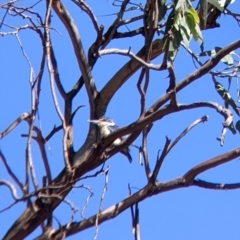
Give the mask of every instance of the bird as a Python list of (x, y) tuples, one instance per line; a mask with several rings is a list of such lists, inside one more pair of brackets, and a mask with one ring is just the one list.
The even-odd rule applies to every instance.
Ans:
[[(111, 118), (105, 117), (101, 117), (100, 119), (96, 120), (88, 120), (88, 122), (92, 123), (97, 125), (100, 131), (100, 134), (101, 138), (107, 137), (110, 134), (118, 129), (120, 129), (119, 128)], [(130, 154), (130, 150), (128, 147), (123, 149), (119, 152), (126, 156), (128, 160), (131, 164), (132, 160), (132, 158)], [(121, 137), (117, 139), (112, 143), (113, 146), (117, 146), (121, 144), (121, 142), (127, 137)]]

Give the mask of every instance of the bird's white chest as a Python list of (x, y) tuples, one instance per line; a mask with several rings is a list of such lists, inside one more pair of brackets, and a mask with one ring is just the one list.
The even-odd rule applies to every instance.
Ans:
[(101, 128), (100, 131), (102, 137), (104, 137), (108, 136), (111, 132), (108, 128), (107, 125), (105, 128), (105, 126)]

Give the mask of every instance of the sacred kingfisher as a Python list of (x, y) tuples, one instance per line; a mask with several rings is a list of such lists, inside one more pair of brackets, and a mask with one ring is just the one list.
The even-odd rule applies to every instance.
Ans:
[[(101, 138), (107, 137), (110, 134), (118, 129), (120, 129), (119, 128), (112, 119), (105, 117), (101, 117), (100, 119), (96, 120), (87, 120), (91, 123), (98, 125), (100, 132)], [(129, 148), (125, 148), (120, 151), (120, 152), (127, 157), (130, 163), (132, 162), (132, 158), (130, 154), (130, 150)], [(122, 137), (115, 140), (112, 145), (115, 146), (117, 146), (121, 144), (121, 142), (127, 137)]]

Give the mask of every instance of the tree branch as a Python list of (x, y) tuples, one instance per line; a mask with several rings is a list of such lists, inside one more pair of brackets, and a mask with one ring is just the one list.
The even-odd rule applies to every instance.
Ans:
[(193, 186), (196, 186), (202, 188), (214, 190), (232, 190), (239, 189), (240, 187), (240, 183), (232, 183), (228, 184), (224, 183), (214, 183), (206, 181), (205, 181), (198, 179), (194, 179), (193, 182)]
[(53, 8), (56, 13), (60, 19), (62, 21), (68, 32), (72, 42), (80, 70), (82, 74), (83, 78), (86, 88), (90, 104), (90, 118), (94, 117), (95, 112), (95, 108), (94, 99), (95, 99), (97, 95), (97, 91), (93, 78), (91, 74), (91, 70), (84, 52), (83, 47), (79, 33), (75, 24), (72, 18), (64, 6), (63, 3), (58, 0), (54, 0), (53, 3)]
[[(235, 49), (240, 48), (240, 40), (238, 40), (230, 44), (224, 48), (223, 48), (214, 56), (198, 69), (193, 72), (186, 77), (177, 84), (176, 85), (176, 92), (178, 92), (186, 87), (196, 80), (200, 78), (206, 74), (218, 64), (221, 60), (223, 58), (232, 51), (237, 50)], [(169, 94), (165, 94), (160, 98), (149, 108), (148, 113), (149, 114), (150, 114), (167, 102), (170, 98)]]
[(194, 178), (201, 173), (205, 171), (220, 165), (224, 163), (228, 162), (240, 156), (240, 148), (237, 148), (224, 154), (220, 155), (208, 160), (201, 163), (191, 169), (186, 173), (185, 173), (183, 177), (185, 183), (186, 182), (188, 184), (193, 181)]
[(8, 127), (8, 128), (1, 133), (0, 134), (0, 139), (2, 139), (4, 137), (14, 129), (20, 122), (29, 118), (30, 114), (26, 112), (22, 114)]
[[(141, 64), (135, 60), (131, 60), (123, 66), (107, 83), (100, 92), (99, 96), (99, 100), (97, 108), (100, 113), (99, 114), (100, 116), (104, 115), (107, 107), (111, 99), (121, 86), (141, 67)], [(159, 56), (163, 51), (163, 49), (164, 39), (156, 39), (152, 44), (152, 50), (151, 59), (153, 59)], [(145, 55), (146, 48), (144, 46), (137, 54), (138, 58), (143, 58)]]

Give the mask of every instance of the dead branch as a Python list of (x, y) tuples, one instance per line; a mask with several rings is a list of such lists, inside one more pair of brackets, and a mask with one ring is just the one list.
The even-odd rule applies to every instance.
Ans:
[(97, 96), (97, 92), (92, 75), (91, 74), (91, 69), (88, 63), (86, 56), (85, 56), (81, 40), (80, 35), (74, 22), (71, 16), (67, 11), (62, 2), (58, 0), (54, 0), (53, 2), (53, 6), (52, 6), (54, 10), (60, 19), (62, 21), (68, 32), (72, 42), (79, 67), (81, 71), (86, 88), (88, 95), (89, 100), (91, 109), (90, 114), (90, 118), (94, 117), (95, 107), (94, 100)]
[(2, 139), (4, 137), (14, 129), (20, 122), (29, 118), (30, 114), (26, 112), (22, 114), (8, 127), (8, 128), (1, 133), (0, 134), (0, 139)]
[[(128, 197), (122, 201), (108, 208), (97, 215), (95, 215), (85, 220), (79, 222), (75, 222), (70, 225), (66, 232), (66, 236), (70, 236), (88, 228), (94, 226), (97, 216), (99, 224), (114, 218), (127, 209), (133, 205), (140, 202), (149, 197), (163, 193), (169, 191), (176, 189), (189, 187), (192, 186), (196, 186), (198, 183), (194, 179), (197, 175), (212, 168), (232, 160), (240, 156), (240, 148), (237, 148), (229, 152), (218, 156), (212, 159), (205, 161), (203, 165), (200, 164), (190, 170), (182, 177), (162, 183), (156, 182), (153, 184), (150, 182), (145, 186), (141, 189), (132, 195)], [(235, 184), (233, 188), (229, 188), (229, 190), (233, 189), (240, 188), (240, 184)], [(218, 190), (225, 190), (224, 187), (219, 187)]]

